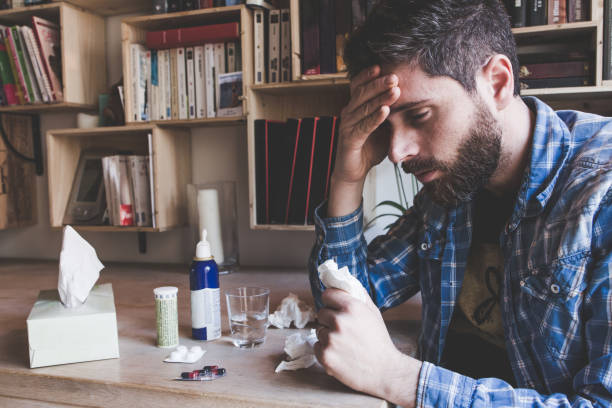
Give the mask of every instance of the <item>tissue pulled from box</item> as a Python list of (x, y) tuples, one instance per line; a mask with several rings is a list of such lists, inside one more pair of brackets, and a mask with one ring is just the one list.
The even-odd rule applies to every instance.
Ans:
[(289, 292), (289, 295), (282, 300), (275, 312), (269, 315), (269, 323), (274, 326), (280, 329), (289, 328), (292, 322), (298, 328), (304, 328), (309, 322), (314, 321), (316, 315), (312, 307), (305, 302), (299, 299), (297, 295)]
[(338, 266), (332, 258), (319, 265), (318, 269), (319, 277), (322, 283), (328, 288), (335, 288), (343, 290), (360, 300), (366, 302), (369, 296), (367, 292), (357, 278), (350, 274), (347, 266), (338, 269)]
[(95, 249), (70, 226), (66, 226), (63, 231), (63, 236), (62, 249), (60, 255), (59, 269), (58, 290), (61, 301), (63, 305), (69, 308), (73, 308), (82, 305), (86, 300), (95, 283), (99, 277), (99, 271), (105, 267), (98, 258)]
[(308, 333), (296, 333), (289, 336), (285, 339), (285, 345), (284, 350), (290, 361), (283, 361), (276, 367), (275, 372), (277, 373), (281, 371), (289, 370), (293, 371), (298, 369), (307, 368), (315, 364), (317, 361), (314, 355), (314, 344), (318, 341), (315, 329), (311, 329)]

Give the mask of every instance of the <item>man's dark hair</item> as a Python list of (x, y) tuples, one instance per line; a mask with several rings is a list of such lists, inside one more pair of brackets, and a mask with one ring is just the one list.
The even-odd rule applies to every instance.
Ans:
[(351, 79), (364, 69), (374, 64), (391, 65), (403, 63), (416, 63), (426, 73), (432, 76), (447, 76), (456, 80), (470, 93), (474, 92), (476, 87), (475, 77), (478, 69), (494, 54), (502, 54), (508, 57), (512, 65), (514, 80), (514, 95), (519, 95), (518, 59), (516, 53), (516, 44), (511, 30), (509, 18), (501, 0), (382, 0), (372, 11), (362, 26), (358, 28), (350, 38), (346, 46), (344, 56)]

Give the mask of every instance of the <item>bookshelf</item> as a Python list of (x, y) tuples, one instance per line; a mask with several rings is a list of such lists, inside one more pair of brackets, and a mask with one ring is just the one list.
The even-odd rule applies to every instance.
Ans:
[[(152, 15), (130, 18), (122, 20), (122, 47), (124, 83), (129, 85), (133, 80), (130, 52), (130, 45), (135, 44), (145, 44), (147, 31), (173, 29), (231, 22), (240, 22), (240, 36), (243, 79), (243, 95), (247, 95), (246, 91), (252, 82), (253, 78), (252, 70), (253, 64), (252, 36), (253, 30), (252, 12), (244, 5), (219, 7), (173, 13)], [(199, 126), (208, 124), (213, 125), (234, 124), (244, 121), (248, 112), (248, 105), (244, 97), (242, 99), (243, 115), (238, 117), (220, 117), (201, 119), (167, 120), (153, 121), (148, 122), (166, 126), (172, 125), (181, 126)], [(133, 109), (130, 103), (134, 98), (132, 87), (125, 86), (125, 104), (126, 124), (141, 123), (133, 120)]]
[(39, 16), (54, 22), (60, 26), (63, 100), (59, 102), (21, 105), (0, 107), (0, 112), (12, 112), (35, 113), (69, 111), (93, 111), (97, 109), (98, 95), (106, 90), (105, 22), (103, 18), (99, 16), (66, 3), (52, 3), (42, 5), (16, 9), (0, 10), (0, 24), (9, 26), (14, 25), (30, 25), (32, 16)]
[(151, 133), (151, 142), (153, 178), (152, 186), (154, 205), (154, 214), (157, 223), (157, 227), (125, 227), (105, 225), (75, 226), (81, 230), (98, 231), (160, 232), (184, 225), (187, 221), (187, 210), (186, 187), (191, 181), (191, 145), (189, 132), (185, 129), (163, 128), (152, 125), (135, 125), (129, 126), (82, 129), (51, 130), (46, 133), (47, 156), (54, 159), (48, 161), (48, 170), (50, 225), (55, 228), (63, 227), (63, 221), (80, 155), (86, 149), (108, 149), (129, 151), (133, 154), (147, 155), (149, 151), (148, 136)]

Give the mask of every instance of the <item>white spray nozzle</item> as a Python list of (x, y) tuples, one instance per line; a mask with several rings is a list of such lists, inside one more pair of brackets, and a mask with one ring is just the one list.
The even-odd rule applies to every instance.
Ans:
[(211, 251), (210, 244), (207, 240), (207, 232), (206, 228), (203, 228), (201, 234), (201, 239), (198, 243), (196, 247), (196, 258), (203, 259), (212, 257)]

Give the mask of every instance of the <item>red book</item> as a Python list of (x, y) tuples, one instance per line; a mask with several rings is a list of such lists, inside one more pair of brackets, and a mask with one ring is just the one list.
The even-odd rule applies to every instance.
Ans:
[(5, 95), (7, 104), (10, 105), (15, 105), (19, 104), (19, 100), (18, 100), (15, 82), (12, 72), (9, 59), (10, 57), (7, 52), (6, 47), (4, 43), (0, 43), (0, 77)]
[[(316, 140), (318, 121), (319, 123), (319, 117), (314, 117), (313, 122), (313, 126), (311, 139), (310, 144), (310, 157), (308, 168), (308, 180), (306, 194), (306, 199), (304, 217), (304, 224), (307, 224), (310, 207), (311, 196), (312, 186), (313, 182), (312, 181), (315, 153)], [(305, 136), (310, 137), (309, 134)]]
[(53, 92), (54, 92), (55, 100), (60, 101), (63, 99), (63, 95), (61, 58), (59, 26), (47, 20), (36, 16), (32, 16), (32, 24), (36, 40), (40, 50), (44, 69), (50, 81)]
[(230, 23), (216, 24), (210, 25), (148, 32), (146, 35), (146, 46), (151, 49), (163, 49), (192, 46), (207, 43), (214, 43), (238, 40), (240, 36), (239, 25), (236, 21)]
[(524, 64), (520, 66), (519, 75), (520, 79), (533, 79), (554, 78), (573, 77), (588, 76), (590, 73), (590, 63), (587, 61), (569, 61), (565, 62), (536, 63), (532, 64)]
[(5, 29), (5, 38), (6, 36), (8, 47), (9, 45), (8, 51), (11, 58), (14, 69), (15, 76), (17, 81), (17, 85), (21, 88), (23, 96), (25, 103), (31, 103), (30, 95), (27, 90), (27, 86), (25, 80), (24, 71), (24, 67), (21, 66), (15, 42), (16, 40), (10, 27)]

